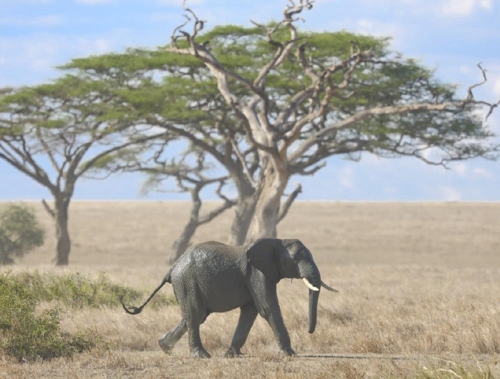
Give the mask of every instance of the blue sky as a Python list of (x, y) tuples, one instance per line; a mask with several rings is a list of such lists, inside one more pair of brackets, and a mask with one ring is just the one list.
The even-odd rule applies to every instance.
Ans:
[[(181, 22), (183, 11), (179, 0), (0, 0), (0, 87), (38, 84), (52, 79), (60, 75), (54, 67), (76, 57), (122, 50), (128, 47), (152, 47), (168, 43), (172, 29)], [(418, 58), (428, 66), (436, 68), (436, 75), (443, 80), (461, 85), (462, 92), (471, 84), (480, 80), (481, 76), (475, 65), (480, 62), (488, 69), (489, 82), (476, 94), (494, 103), (500, 96), (500, 3), (494, 0), (318, 0), (313, 9), (305, 14), (306, 21), (301, 27), (318, 31), (346, 29), (354, 32), (393, 37), (393, 48), (408, 56)], [(418, 161), (409, 159), (381, 160), (373, 156), (365, 156), (360, 163), (330, 159), (326, 168), (311, 177), (293, 177), (290, 183), (301, 182), (305, 190), (300, 198), (306, 200), (356, 200), (383, 201), (390, 200), (413, 201), (500, 201), (500, 162), (476, 160), (453, 164), (450, 170), (428, 166)], [(248, 25), (250, 19), (263, 22), (279, 18), (286, 1), (239, 0), (188, 0), (188, 4), (211, 26), (228, 23)], [(104, 181), (85, 180), (77, 185), (75, 199), (142, 199), (140, 192), (142, 177), (138, 175), (119, 175)], [(21, 199), (38, 199), (49, 196), (43, 188), (0, 161), (0, 200)], [(488, 127), (500, 135), (500, 113), (498, 109), (488, 122)], [(183, 199), (183, 195), (171, 193), (149, 194), (145, 199)]]

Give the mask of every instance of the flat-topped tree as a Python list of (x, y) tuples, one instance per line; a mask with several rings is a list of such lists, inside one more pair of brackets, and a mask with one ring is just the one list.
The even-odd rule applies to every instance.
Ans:
[(57, 249), (55, 261), (57, 265), (68, 265), (71, 245), (68, 227), (68, 211), (77, 181), (85, 175), (96, 165), (100, 165), (109, 155), (135, 144), (158, 137), (165, 132), (154, 134), (144, 126), (140, 128), (132, 127), (125, 111), (119, 112), (114, 100), (114, 89), (104, 82), (91, 82), (75, 76), (68, 75), (50, 84), (22, 88), (5, 93), (0, 99), (0, 159), (7, 163), (49, 190), (54, 200), (53, 208), (43, 200), (45, 208), (54, 219), (56, 228)]
[[(275, 236), (277, 222), (291, 203), (287, 201), (281, 204), (284, 189), (293, 175), (312, 175), (323, 166), (327, 157), (338, 155), (356, 160), (362, 152), (369, 152), (385, 157), (414, 156), (430, 164), (445, 165), (450, 161), (488, 155), (494, 147), (482, 145), (492, 135), (472, 113), (476, 105), (495, 106), (475, 101), (471, 93), (466, 99), (455, 98), (455, 87), (440, 83), (433, 76), (432, 72), (410, 59), (404, 59), (389, 49), (388, 39), (362, 36), (347, 32), (299, 33), (294, 18), (312, 3), (302, 2), (285, 9), (283, 21), (249, 28), (227, 25), (203, 32), (203, 25), (190, 10), (188, 14), (194, 21), (195, 29), (188, 33), (181, 27), (174, 32), (172, 47), (155, 50), (129, 50), (122, 54), (110, 54), (74, 60), (64, 67), (96, 81), (127, 78), (127, 84), (117, 91), (120, 101), (115, 102), (130, 109), (129, 116), (136, 124), (159, 127), (205, 152), (234, 183), (238, 195), (231, 232), (230, 244), (240, 244), (246, 241), (250, 223), (253, 218), (251, 240), (260, 236)], [(430, 161), (424, 151), (431, 148), (439, 149), (443, 156)]]
[[(412, 156), (429, 164), (445, 166), (450, 162), (478, 157), (492, 158), (498, 147), (487, 143), (492, 134), (474, 111), (485, 106), (489, 115), (498, 104), (475, 100), (472, 90), (486, 81), (485, 71), (480, 67), (484, 81), (470, 87), (466, 98), (457, 97), (455, 86), (440, 83), (429, 69), (390, 50), (388, 39), (357, 35), (345, 32), (299, 32), (296, 24), (301, 14), (314, 5), (312, 0), (293, 1), (284, 9), (282, 20), (270, 25), (255, 24), (256, 28), (226, 27), (225, 43), (220, 43), (222, 27), (216, 28), (214, 32), (202, 33), (205, 23), (190, 9), (185, 6), (187, 22), (174, 30), (168, 51), (196, 58), (205, 65), (216, 82), (219, 93), (241, 121), (246, 133), (245, 142), (259, 153), (261, 181), (258, 198), (248, 240), (275, 236), (281, 198), (292, 175), (313, 174), (323, 166), (326, 158), (339, 154), (356, 161), (364, 151), (383, 157)], [(430, 148), (435, 152), (429, 156), (427, 152)]]
[[(221, 174), (228, 177), (236, 190), (235, 211), (230, 233), (229, 243), (235, 245), (244, 244), (257, 199), (256, 193), (259, 176), (258, 154), (255, 149), (245, 147), (245, 130), (240, 121), (218, 92), (216, 83), (205, 66), (195, 58), (167, 52), (161, 48), (157, 50), (130, 49), (123, 53), (88, 57), (73, 60), (61, 68), (76, 72), (89, 80), (115, 82), (119, 88), (116, 104), (129, 108), (128, 117), (137, 125), (147, 125), (163, 129), (171, 136), (189, 145), (192, 152), (201, 151), (217, 167), (215, 176), (197, 167), (196, 178), (203, 171), (204, 181), (211, 183)], [(127, 155), (119, 154), (114, 162), (107, 162), (105, 170), (141, 170), (152, 175), (156, 172), (156, 180), (162, 180), (171, 177), (163, 171), (164, 167), (159, 161), (166, 162), (173, 157), (168, 155), (171, 150), (165, 148), (169, 141), (162, 140), (149, 142)], [(220, 39), (222, 44), (227, 31), (222, 30)], [(192, 197), (194, 209), (199, 202)], [(184, 184), (179, 183), (179, 189), (183, 190)], [(121, 83), (134, 83), (133, 87)], [(174, 248), (175, 257), (178, 249)]]

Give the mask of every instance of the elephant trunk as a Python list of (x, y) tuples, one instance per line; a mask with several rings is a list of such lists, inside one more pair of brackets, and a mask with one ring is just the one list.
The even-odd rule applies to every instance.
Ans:
[(301, 276), (309, 289), (309, 333), (313, 333), (315, 331), (317, 320), (317, 311), (319, 295), (322, 282), (319, 271), (317, 267), (314, 263), (308, 263), (299, 268)]
[(309, 290), (309, 328), (308, 332), (310, 333), (314, 333), (317, 321), (317, 310), (319, 295), (319, 291), (317, 291)]

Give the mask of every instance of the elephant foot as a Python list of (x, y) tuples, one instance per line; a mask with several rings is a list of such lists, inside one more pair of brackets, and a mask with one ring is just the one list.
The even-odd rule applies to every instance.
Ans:
[(190, 352), (191, 357), (196, 358), (209, 358), (212, 356), (203, 348), (198, 348), (191, 350), (191, 354)]
[(158, 338), (158, 343), (161, 349), (164, 353), (169, 354), (173, 348), (174, 345), (173, 344), (169, 344), (167, 340), (164, 338), (160, 338), (159, 340)]
[(230, 358), (238, 357), (244, 355), (240, 352), (242, 351), (238, 348), (231, 346), (227, 351), (225, 354), (225, 357)]
[(288, 356), (296, 356), (296, 354), (294, 350), (290, 347), (286, 348), (281, 351)]

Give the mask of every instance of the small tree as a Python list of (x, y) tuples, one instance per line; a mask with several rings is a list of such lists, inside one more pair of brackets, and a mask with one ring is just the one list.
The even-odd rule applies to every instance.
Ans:
[[(97, 82), (87, 81), (74, 75), (67, 75), (53, 83), (0, 93), (0, 158), (50, 191), (54, 200), (53, 208), (43, 201), (45, 208), (55, 221), (56, 227), (56, 265), (68, 265), (71, 242), (68, 227), (69, 207), (77, 181), (96, 165), (100, 164), (111, 154), (123, 149), (159, 136), (146, 127), (131, 128), (126, 111), (121, 111), (116, 104), (115, 86), (105, 81)], [(140, 129), (140, 136), (134, 137)]]
[(35, 248), (43, 245), (45, 237), (45, 231), (38, 221), (32, 208), (20, 205), (9, 205), (0, 211), (0, 264), (10, 264), (14, 263), (14, 258), (19, 258), (30, 252)]

